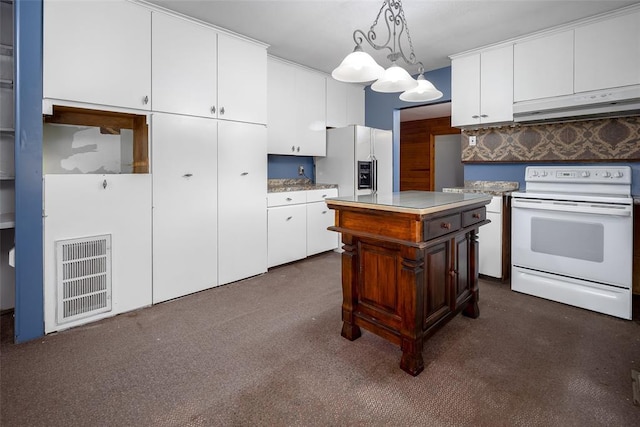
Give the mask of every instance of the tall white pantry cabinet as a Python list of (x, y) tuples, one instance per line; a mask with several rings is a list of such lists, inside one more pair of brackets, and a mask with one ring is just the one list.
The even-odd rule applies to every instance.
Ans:
[[(51, 236), (62, 236), (66, 239), (88, 237), (64, 218), (71, 218), (74, 205), (64, 194), (64, 187), (81, 189), (90, 182), (92, 191), (85, 190), (82, 204), (98, 208), (106, 206), (99, 198), (127, 188), (110, 183), (146, 182), (150, 185), (132, 187), (135, 196), (149, 205), (136, 204), (135, 228), (149, 231), (136, 236), (133, 229), (127, 232), (149, 246), (138, 245), (133, 253), (123, 248), (122, 221), (126, 221), (131, 196), (109, 199), (109, 212), (123, 212), (117, 217), (95, 213), (82, 220), (103, 235), (113, 235), (107, 244), (114, 257), (110, 266), (113, 283), (113, 302), (106, 313), (59, 326), (50, 306), (45, 331), (50, 332), (148, 305), (168, 300), (267, 271), (266, 201), (267, 183), (267, 66), (266, 45), (156, 9), (152, 6), (121, 0), (83, 2), (75, 1), (44, 0), (44, 113), (49, 114), (52, 105), (145, 116), (149, 129), (149, 174), (128, 174), (123, 170), (116, 175), (72, 172), (48, 180), (59, 185), (46, 191), (45, 211), (56, 215), (45, 222), (45, 268), (45, 294), (49, 300), (57, 299), (54, 244)], [(137, 263), (135, 280), (150, 284), (142, 299), (121, 275), (139, 259), (150, 261)], [(100, 186), (106, 178), (107, 187)]]

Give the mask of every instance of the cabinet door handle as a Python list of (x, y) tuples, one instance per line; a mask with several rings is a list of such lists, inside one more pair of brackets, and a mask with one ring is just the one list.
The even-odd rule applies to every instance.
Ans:
[(327, 213), (326, 209), (325, 211), (322, 211), (322, 214), (326, 214)]
[(189, 178), (193, 176), (191, 173), (187, 173), (182, 176), (185, 178)]
[(292, 216), (288, 216), (290, 217), (286, 218), (286, 221), (288, 221), (292, 219)]
[(481, 114), (480, 117), (482, 118), (486, 118), (489, 116), (485, 114)]
[(470, 116), (475, 119), (477, 119), (481, 117), (478, 115), (472, 115), (474, 116)]
[(287, 197), (286, 200), (287, 201), (292, 201), (292, 198)]
[(441, 223), (441, 228), (446, 229), (447, 229), (447, 230), (451, 228), (451, 224), (449, 223)]
[(326, 198), (327, 196), (328, 195), (324, 194), (323, 193), (322, 198)]
[(220, 112), (221, 115), (224, 115), (225, 113), (225, 108), (223, 107), (221, 107)]
[(216, 112), (216, 108), (217, 107), (213, 106), (211, 108), (211, 114), (215, 114)]
[(147, 105), (149, 101), (149, 97), (148, 95), (144, 97), (143, 100), (143, 104), (146, 105)]
[(300, 146), (297, 147), (297, 152), (300, 152)]
[(473, 213), (472, 216), (473, 218), (478, 219), (480, 218), (480, 214), (478, 213)]
[(242, 171), (241, 176), (245, 176), (248, 175), (248, 172), (243, 172)]
[(103, 185), (103, 189), (106, 189), (107, 185), (107, 180), (105, 180), (107, 179), (103, 180), (102, 187)]
[(295, 146), (292, 146), (291, 149), (292, 152), (295, 152)]

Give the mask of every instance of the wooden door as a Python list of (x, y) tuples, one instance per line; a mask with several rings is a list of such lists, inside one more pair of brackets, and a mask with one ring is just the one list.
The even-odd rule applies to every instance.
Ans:
[(435, 155), (434, 147), (435, 143), (435, 135), (460, 134), (460, 129), (451, 128), (451, 117), (442, 117), (440, 118), (403, 122), (401, 123), (400, 142), (400, 191), (416, 190), (427, 191), (434, 191), (434, 175), (435, 167), (434, 163)]

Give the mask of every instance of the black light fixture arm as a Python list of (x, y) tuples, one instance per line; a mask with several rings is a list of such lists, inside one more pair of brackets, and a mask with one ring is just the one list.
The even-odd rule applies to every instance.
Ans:
[[(383, 4), (374, 21), (367, 33), (359, 29), (355, 30), (353, 34), (353, 38), (357, 48), (361, 48), (362, 42), (365, 41), (372, 47), (377, 50), (382, 50), (386, 49), (390, 52), (386, 57), (393, 62), (401, 58), (407, 65), (417, 65), (419, 68), (419, 73), (423, 73), (423, 64), (416, 59), (411, 38), (401, 2), (401, 0), (383, 0)], [(387, 34), (386, 40), (381, 44), (377, 43), (378, 34), (375, 29), (382, 15), (386, 26)], [(407, 56), (404, 51), (400, 41), (405, 29), (410, 51)]]

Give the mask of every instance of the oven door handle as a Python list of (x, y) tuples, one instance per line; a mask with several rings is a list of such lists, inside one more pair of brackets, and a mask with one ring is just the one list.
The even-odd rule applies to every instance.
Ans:
[(581, 202), (550, 201), (527, 199), (512, 199), (512, 208), (520, 208), (536, 210), (557, 211), (571, 213), (580, 213), (597, 215), (620, 216), (631, 216), (632, 212), (632, 205), (603, 205)]

